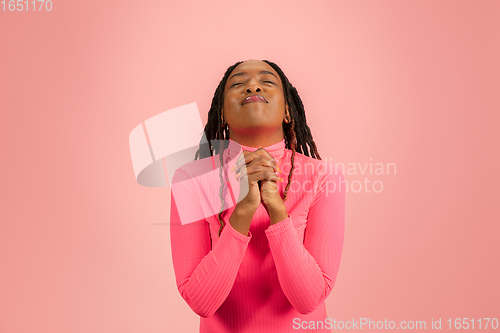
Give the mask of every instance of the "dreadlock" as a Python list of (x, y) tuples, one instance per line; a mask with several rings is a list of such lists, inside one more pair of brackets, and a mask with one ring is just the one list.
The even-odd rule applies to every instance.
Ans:
[[(292, 177), (295, 168), (294, 161), (296, 152), (321, 160), (320, 156), (306, 121), (304, 106), (296, 89), (290, 82), (279, 66), (272, 62), (267, 60), (262, 60), (268, 64), (277, 72), (280, 77), (283, 87), (285, 102), (288, 107), (291, 120), (289, 123), (283, 122), (283, 129), (286, 148), (292, 151), (291, 160), (291, 168), (288, 178), (288, 182), (284, 192), (283, 202), (286, 200)], [(227, 69), (214, 94), (208, 115), (208, 119), (204, 131), (208, 144), (210, 155), (207, 155), (207, 150), (202, 150), (202, 144), (207, 144), (203, 139), (200, 143), (200, 147), (196, 153), (195, 159), (213, 156), (214, 152), (220, 154), (220, 161), (222, 167), (223, 160), (223, 149), (225, 149), (225, 145), (222, 140), (229, 140), (229, 129), (227, 125), (222, 128), (222, 116), (221, 112), (224, 101), (224, 89), (229, 76), (232, 72), (243, 61), (239, 61)], [(219, 174), (221, 185), (219, 192), (219, 196), (222, 203), (218, 218), (220, 226), (219, 233), (219, 237), (224, 226), (222, 218), (224, 205), (223, 192), (224, 184), (222, 176), (222, 168), (221, 166)], [(212, 146), (212, 140), (220, 140), (216, 148)]]

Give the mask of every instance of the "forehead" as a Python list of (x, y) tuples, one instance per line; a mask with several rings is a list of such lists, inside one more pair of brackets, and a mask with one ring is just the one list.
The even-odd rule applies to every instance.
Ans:
[(268, 71), (275, 74), (278, 79), (280, 79), (278, 74), (270, 65), (263, 61), (257, 60), (249, 60), (244, 62), (239, 65), (233, 70), (229, 76), (230, 79), (233, 74), (246, 72), (250, 74), (256, 73), (260, 73), (262, 71)]

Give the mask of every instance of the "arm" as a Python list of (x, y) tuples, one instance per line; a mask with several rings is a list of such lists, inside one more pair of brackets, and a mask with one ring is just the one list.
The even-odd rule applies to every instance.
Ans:
[(279, 280), (284, 293), (290, 302), (299, 313), (306, 314), (316, 309), (326, 298), (330, 294), (335, 282), (340, 262), (342, 252), (344, 233), (345, 205), (345, 184), (343, 175), (338, 169), (332, 173), (320, 172), (317, 192), (309, 210), (307, 225), (303, 245), (299, 240), (296, 230), (290, 217), (269, 227), (266, 232), (270, 247), (275, 263)]
[[(182, 225), (178, 209), (197, 210), (192, 216), (202, 216), (202, 211), (196, 187), (188, 182), (189, 188), (181, 183), (185, 188), (181, 191), (182, 195), (171, 196), (170, 229), (173, 262), (177, 286), (181, 295), (195, 313), (205, 318), (213, 315), (225, 300), (232, 288), (242, 259), (251, 236), (247, 237), (236, 231), (228, 222), (225, 226), (216, 245), (212, 248), (208, 222), (204, 219)], [(181, 171), (174, 174), (174, 180)]]

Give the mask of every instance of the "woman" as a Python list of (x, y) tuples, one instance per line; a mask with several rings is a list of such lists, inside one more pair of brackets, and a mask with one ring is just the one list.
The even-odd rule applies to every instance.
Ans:
[[(171, 209), (171, 238), (173, 262), (179, 293), (200, 317), (200, 332), (304, 332), (331, 331), (332, 319), (327, 317), (324, 301), (334, 286), (341, 258), (344, 233), (345, 186), (342, 174), (333, 166), (322, 162), (306, 121), (303, 104), (297, 92), (277, 65), (268, 61), (249, 60), (237, 63), (228, 68), (214, 95), (205, 131), (213, 158), (202, 153), (201, 144), (196, 156), (206, 160), (211, 159), (215, 170), (223, 163), (224, 156), (237, 161), (226, 179), (221, 170), (219, 184), (208, 182), (210, 188), (218, 190), (207, 195), (200, 184), (196, 185), (197, 190), (186, 190), (185, 197), (172, 196)], [(207, 197), (213, 198), (217, 191), (221, 205), (219, 213), (188, 224), (180, 223), (179, 210), (197, 210)], [(248, 191), (241, 191), (236, 205), (224, 209), (233, 194), (231, 186), (235, 181), (247, 185)], [(240, 151), (230, 144), (223, 154), (211, 140), (227, 140), (244, 150), (236, 160), (235, 155)], [(179, 168), (173, 179), (189, 179), (189, 168)]]

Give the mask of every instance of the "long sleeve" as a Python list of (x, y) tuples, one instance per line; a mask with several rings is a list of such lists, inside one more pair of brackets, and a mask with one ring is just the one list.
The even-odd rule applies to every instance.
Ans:
[[(182, 225), (178, 209), (190, 211), (193, 216), (202, 216), (202, 208), (199, 193), (194, 185), (188, 185), (171, 197), (170, 230), (173, 262), (178, 290), (193, 311), (204, 318), (212, 316), (221, 305), (227, 297), (233, 286), (239, 267), (252, 235), (247, 237), (234, 230), (229, 223), (224, 228), (218, 240), (212, 250), (211, 240), (208, 221), (204, 218), (193, 222)], [(177, 170), (173, 180), (181, 174), (183, 170)], [(187, 178), (185, 174), (181, 176)]]
[(326, 298), (330, 293), (334, 285), (339, 267), (342, 251), (344, 235), (345, 205), (345, 184), (343, 174), (335, 167), (335, 171), (326, 172), (326, 164), (320, 173), (315, 197), (309, 209), (303, 244), (298, 236), (290, 215), (284, 220), (267, 228), (266, 233), (278, 275), (279, 282), (286, 297), (297, 311), (302, 314), (306, 314), (315, 310)]

